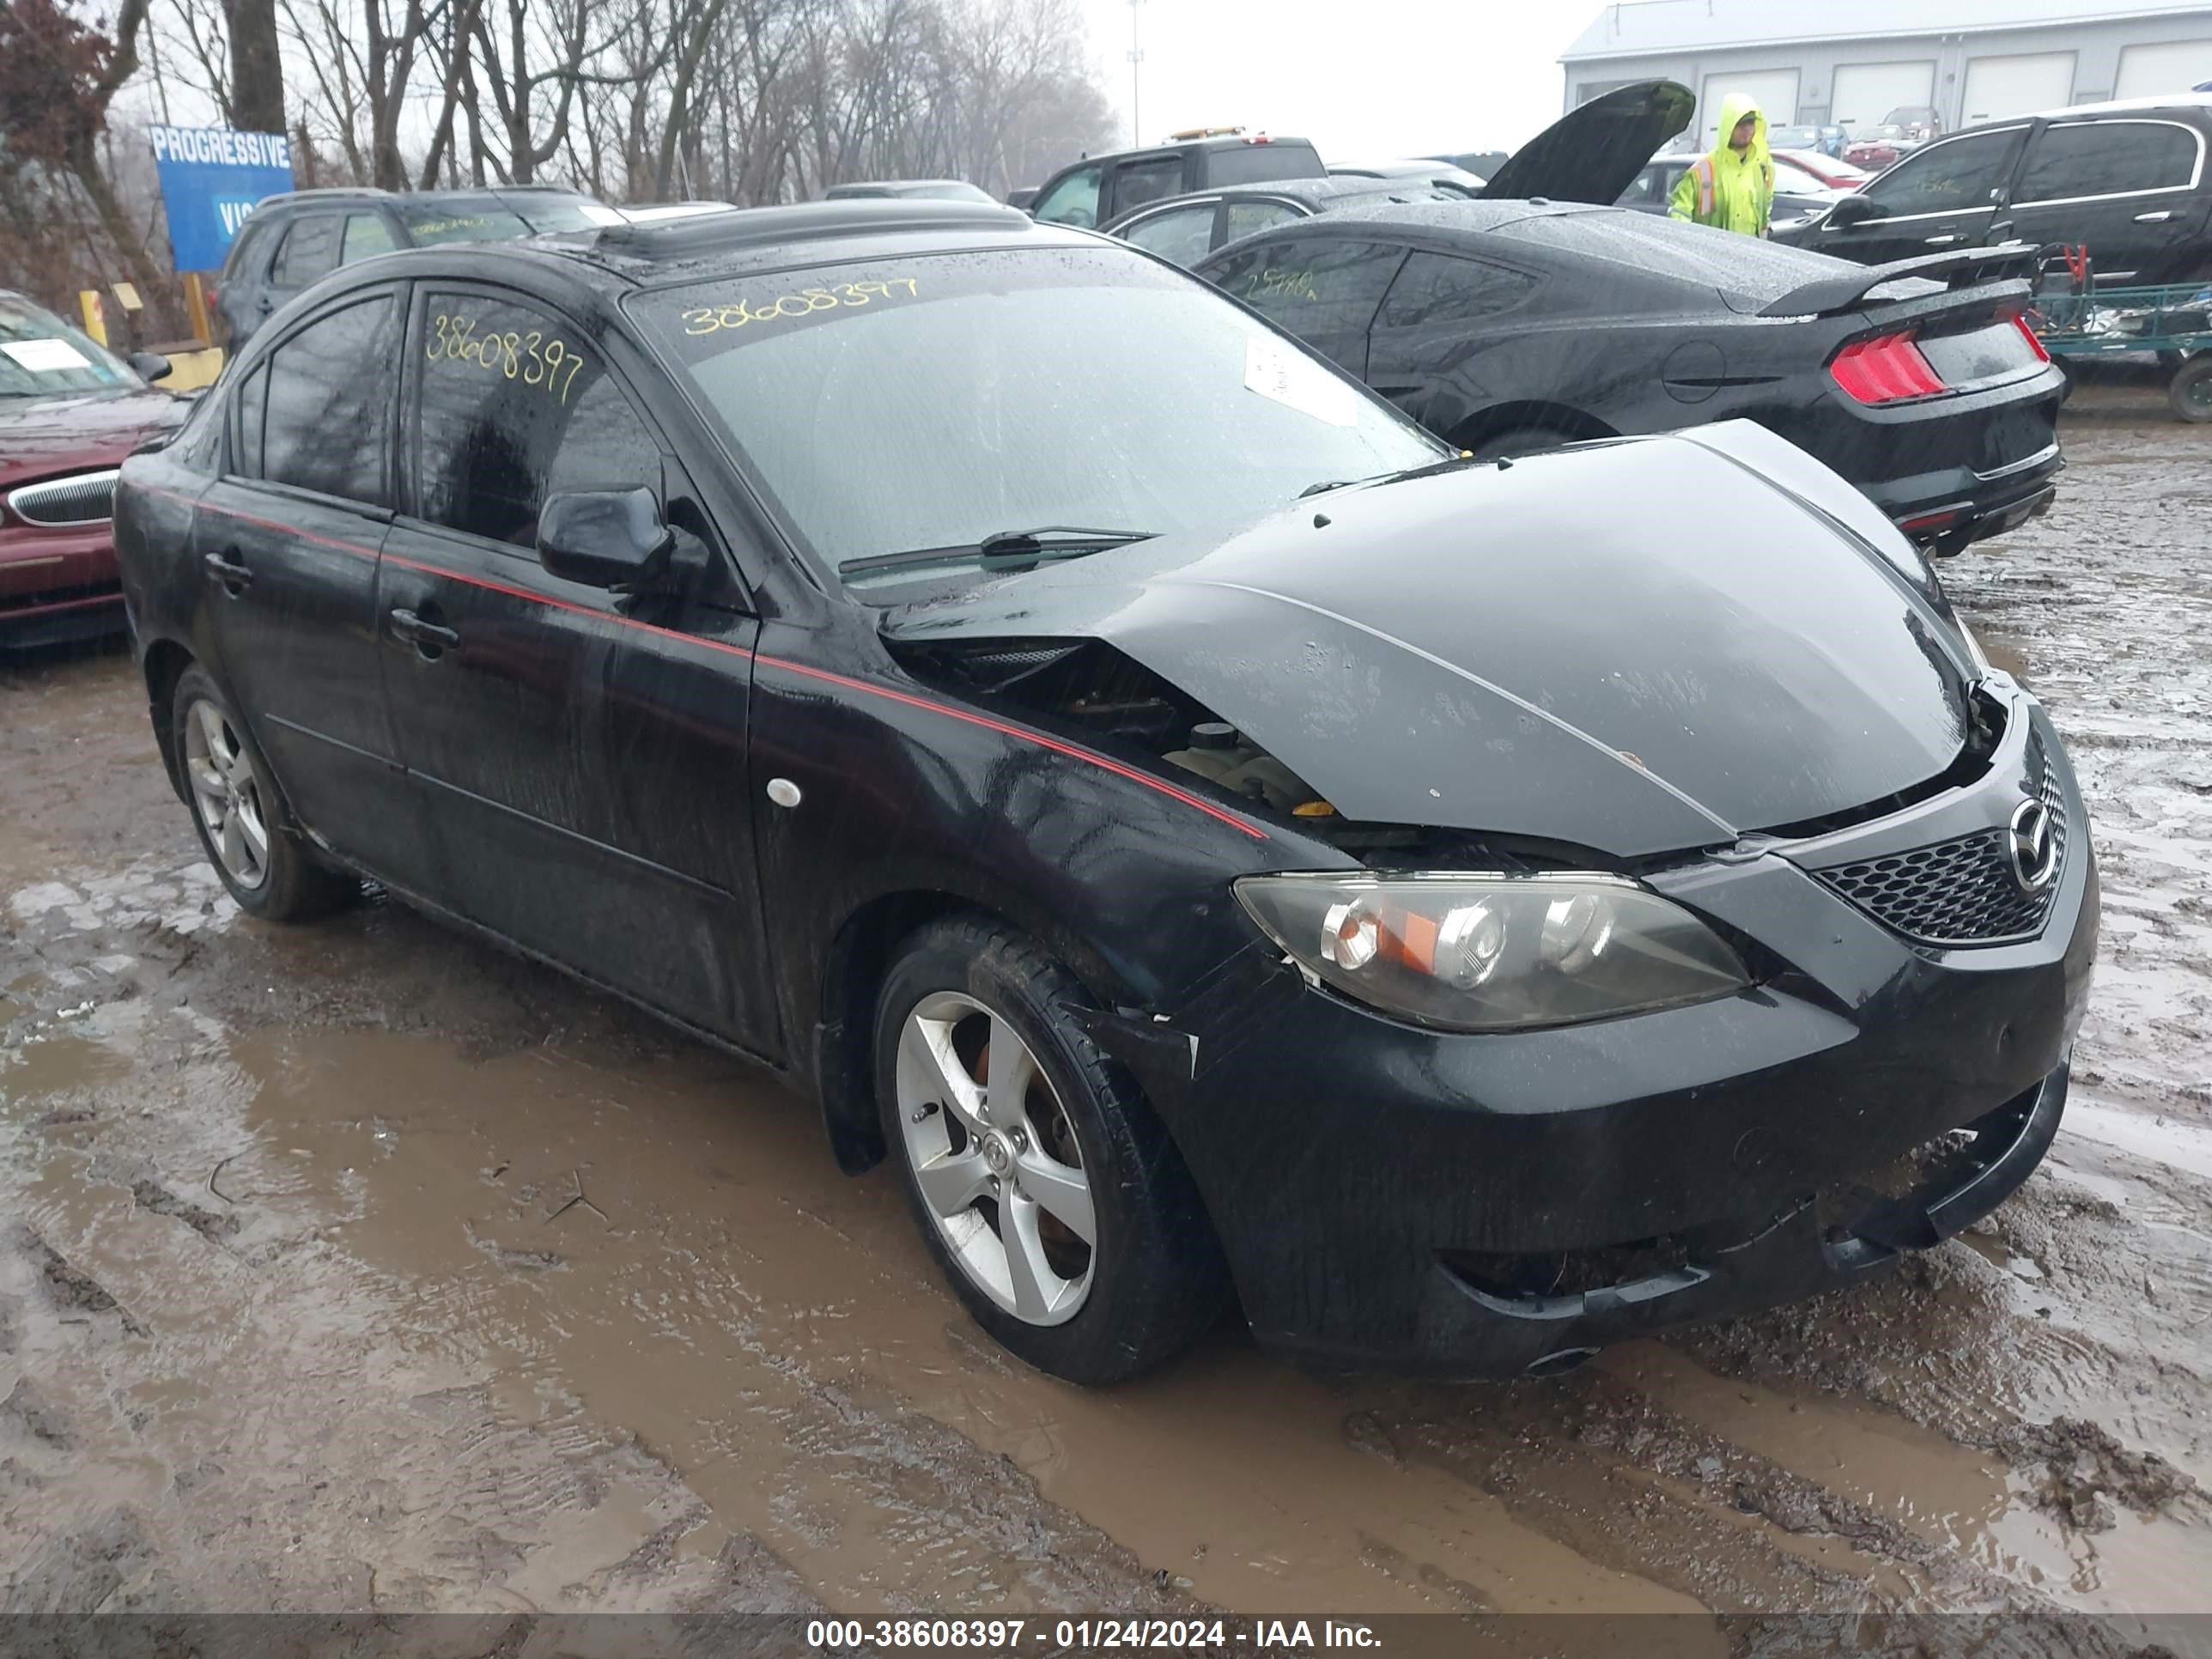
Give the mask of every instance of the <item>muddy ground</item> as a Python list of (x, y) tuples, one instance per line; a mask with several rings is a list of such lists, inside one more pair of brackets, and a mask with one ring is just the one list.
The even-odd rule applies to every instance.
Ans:
[[(2105, 945), (2066, 1127), (2046, 1167), (1986, 1224), (1874, 1288), (1667, 1341), (1633, 1344), (1560, 1381), (1452, 1387), (1310, 1376), (1227, 1332), (1162, 1376), (1110, 1393), (1083, 1394), (1017, 1369), (980, 1338), (935, 1279), (888, 1173), (842, 1179), (801, 1103), (638, 1016), (385, 903), (300, 930), (246, 923), (222, 895), (156, 763), (133, 667), (118, 653), (0, 666), (0, 1607), (9, 1610), (1058, 1610), (1753, 1612), (1996, 1609), (2212, 1613), (2212, 439), (2168, 417), (2154, 392), (2086, 386), (2066, 422), (2071, 472), (2048, 518), (1948, 565), (1945, 580), (1994, 654), (2045, 695), (2069, 738), (2093, 811), (2105, 880)], [(1724, 1620), (1696, 1624), (1692, 1650), (1726, 1650)]]

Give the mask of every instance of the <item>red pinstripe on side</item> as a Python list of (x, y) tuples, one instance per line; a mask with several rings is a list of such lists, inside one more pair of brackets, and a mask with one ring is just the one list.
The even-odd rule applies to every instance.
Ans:
[[(1267, 832), (1236, 815), (1170, 784), (1111, 759), (1040, 732), (878, 684), (720, 642), (702, 639), (539, 592), (384, 552), (383, 559), (403, 568), (683, 643), (751, 659), (757, 665), (903, 704), (1017, 739), (1090, 765), (1168, 797), (1259, 841), (1267, 839)], [(148, 493), (374, 561), (380, 556), (378, 550), (298, 529), (292, 526), (155, 487), (141, 486)]]

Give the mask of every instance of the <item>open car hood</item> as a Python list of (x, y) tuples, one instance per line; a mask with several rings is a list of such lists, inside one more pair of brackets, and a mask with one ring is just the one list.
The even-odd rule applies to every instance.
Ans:
[(1973, 667), (1952, 621), (1904, 543), (1885, 548), (1879, 516), (1856, 517), (1856, 492), (1771, 434), (1738, 421), (1677, 436), (1625, 441), (1329, 493), (1220, 538), (1166, 538), (1002, 579), (887, 613), (883, 629), (894, 647), (1103, 641), (1233, 723), (1354, 821), (1473, 830), (1637, 857), (1707, 846), (1862, 808), (1942, 775), (1965, 744)]
[(1479, 192), (1483, 199), (1541, 198), (1603, 205), (1614, 204), (1662, 147), (1689, 125), (1697, 106), (1693, 93), (1680, 83), (1661, 80), (1631, 84), (1591, 100), (1555, 122), (1516, 151)]

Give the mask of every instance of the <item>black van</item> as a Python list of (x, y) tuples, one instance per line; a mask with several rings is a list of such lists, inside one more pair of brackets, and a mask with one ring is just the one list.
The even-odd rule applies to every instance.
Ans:
[(1987, 124), (1937, 140), (1907, 155), (1818, 219), (1775, 239), (1871, 264), (1935, 251), (2016, 240), (2087, 246), (2096, 276), (2106, 283), (2178, 283), (2212, 276), (2212, 94), (2180, 94), (2077, 107)]
[(1085, 228), (1094, 228), (1146, 204), (1191, 191), (1234, 185), (1328, 176), (1313, 143), (1303, 138), (1274, 138), (1233, 126), (1176, 133), (1166, 144), (1085, 159), (1054, 173), (1038, 191), (1027, 210), (1038, 220)]

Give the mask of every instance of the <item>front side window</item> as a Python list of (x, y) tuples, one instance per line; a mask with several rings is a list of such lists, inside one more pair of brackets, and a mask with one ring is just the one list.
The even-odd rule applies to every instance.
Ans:
[(1860, 192), (1889, 217), (1972, 209), (1989, 205), (2003, 179), (2015, 150), (2020, 128), (1965, 136), (1911, 155)]
[(386, 477), (392, 397), (398, 380), (398, 307), (388, 293), (324, 315), (285, 338), (268, 360), (261, 477), (267, 480), (374, 506), (388, 505)]
[(418, 477), (421, 517), (455, 531), (522, 549), (534, 549), (538, 511), (547, 495), (565, 491), (662, 486), (660, 453), (647, 427), (576, 325), (524, 304), (471, 294), (433, 292), (428, 295), (421, 347)]
[(301, 289), (336, 268), (339, 247), (340, 218), (334, 215), (315, 215), (299, 219), (291, 225), (278, 255), (274, 280), (279, 287)]
[(341, 264), (349, 264), (396, 249), (397, 243), (387, 224), (379, 214), (357, 214), (347, 216), (342, 243)]
[(1158, 212), (1129, 226), (1123, 234), (1129, 242), (1187, 268), (1210, 251), (1215, 216), (1215, 204), (1208, 203)]
[(1297, 237), (1226, 255), (1208, 274), (1217, 285), (1303, 338), (1365, 334), (1397, 270), (1405, 250), (1390, 245), (1325, 237)]
[(1034, 205), (1032, 216), (1040, 221), (1088, 228), (1097, 225), (1102, 171), (1099, 166), (1083, 167), (1066, 176)]
[(818, 269), (802, 276), (737, 278), (635, 296), (629, 302), (674, 373), (688, 380), (799, 543), (825, 572), (860, 586), (914, 579), (850, 568), (858, 562), (915, 552), (963, 579), (977, 568), (976, 544), (997, 532), (1064, 525), (1154, 535), (1236, 525), (1291, 503), (1312, 483), (1376, 476), (1431, 463), (1449, 453), (1310, 353), (1254, 319), (1203, 283), (1121, 249), (1099, 246), (921, 257)]
[(2197, 173), (2200, 143), (2191, 131), (2166, 123), (2121, 121), (2050, 126), (2033, 142), (2013, 198), (2017, 205), (2189, 186)]
[(1511, 308), (1536, 287), (1536, 279), (1522, 272), (1469, 258), (1417, 251), (1409, 254), (1385, 299), (1379, 319), (1381, 327), (1418, 328), (1474, 321)]

